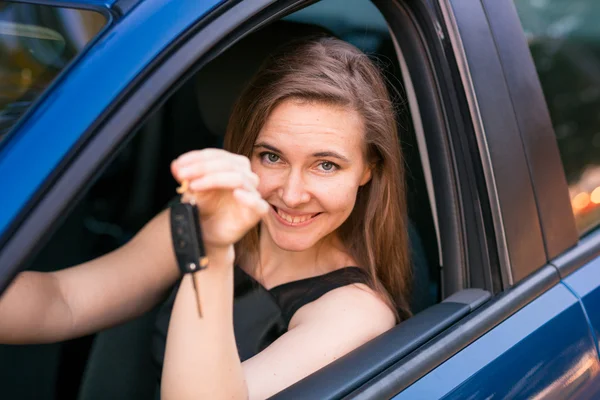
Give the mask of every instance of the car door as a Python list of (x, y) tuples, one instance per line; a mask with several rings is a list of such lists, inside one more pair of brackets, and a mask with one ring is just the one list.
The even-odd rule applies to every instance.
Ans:
[[(581, 390), (589, 390), (599, 363), (583, 308), (575, 295), (564, 285), (549, 258), (528, 155), (511, 101), (516, 95), (509, 90), (498, 50), (490, 44), (494, 35), (480, 2), (376, 2), (389, 24), (403, 56), (402, 65), (406, 70), (409, 96), (417, 127), (422, 130), (424, 147), (432, 172), (443, 263), (445, 301), (416, 315), (393, 330), (281, 393), (280, 398), (380, 398), (411, 395), (428, 398), (488, 392), (508, 393), (506, 381), (515, 383), (523, 375), (548, 378), (525, 381), (540, 384), (515, 390), (520, 393), (537, 393), (550, 387), (558, 396), (574, 385), (551, 386), (573, 375), (575, 365), (582, 365)], [(249, 0), (219, 4), (215, 2), (145, 0), (139, 3), (117, 2), (124, 15), (72, 68), (54, 91), (15, 129), (0, 152), (0, 187), (15, 187), (15, 195), (3, 210), (0, 287), (4, 288), (57, 221), (70, 208), (80, 192), (132, 134), (137, 124), (191, 73), (249, 31), (311, 3), (299, 0), (279, 1)], [(61, 118), (71, 111), (73, 96), (92, 82), (94, 97), (79, 108), (75, 119)], [(481, 389), (479, 378), (501, 371), (509, 377)], [(41, 163), (25, 175), (8, 176), (10, 171), (22, 171), (33, 154)], [(557, 242), (562, 251), (575, 243), (574, 226)], [(49, 126), (64, 135), (56, 144), (47, 135)], [(573, 329), (556, 337), (556, 327), (566, 323)], [(553, 369), (540, 371), (545, 360)], [(200, 17), (214, 9), (210, 19)], [(520, 369), (511, 368), (518, 357)], [(106, 75), (101, 85), (95, 80)], [(54, 148), (49, 156), (43, 150)]]

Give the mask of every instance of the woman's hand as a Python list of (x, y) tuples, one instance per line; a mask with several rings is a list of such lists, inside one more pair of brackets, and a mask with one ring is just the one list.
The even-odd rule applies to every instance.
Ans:
[(183, 154), (171, 164), (172, 173), (176, 180), (180, 182), (187, 180), (189, 184), (188, 192), (184, 194), (183, 201), (191, 201), (190, 196), (193, 196), (200, 212), (200, 219), (204, 242), (207, 250), (228, 247), (242, 238), (268, 211), (269, 206), (267, 202), (263, 200), (257, 190), (259, 180), (257, 175), (251, 172), (249, 158), (218, 149), (204, 149)]

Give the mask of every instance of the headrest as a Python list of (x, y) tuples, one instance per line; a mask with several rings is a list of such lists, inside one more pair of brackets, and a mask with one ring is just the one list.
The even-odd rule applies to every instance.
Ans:
[(286, 21), (277, 21), (247, 36), (215, 59), (210, 62), (195, 75), (195, 87), (201, 116), (205, 125), (212, 134), (220, 136), (224, 135), (232, 106), (244, 87), (266, 58), (271, 53), (278, 47), (292, 40), (303, 37), (321, 34), (332, 35), (329, 31), (316, 25)]

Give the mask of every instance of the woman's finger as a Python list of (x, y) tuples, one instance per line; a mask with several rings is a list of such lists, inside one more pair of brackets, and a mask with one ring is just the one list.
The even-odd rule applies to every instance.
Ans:
[(247, 173), (245, 174), (238, 172), (226, 171), (224, 172), (219, 172), (210, 174), (190, 182), (190, 189), (193, 191), (202, 191), (218, 189), (230, 189), (243, 188), (250, 191), (256, 191), (255, 179), (252, 175)]
[[(189, 164), (183, 168), (175, 167), (174, 174), (179, 181), (188, 180), (192, 180), (200, 178), (205, 175), (218, 172), (237, 171), (244, 173), (253, 174), (250, 168), (246, 168), (232, 162), (228, 159), (218, 158), (220, 159), (214, 159), (203, 162), (197, 162)], [(252, 178), (252, 182), (256, 181), (258, 177)]]
[(246, 206), (250, 208), (260, 216), (264, 215), (268, 212), (269, 208), (269, 204), (256, 192), (251, 192), (241, 189), (236, 189), (232, 192), (234, 196), (239, 203)]
[(180, 167), (182, 167), (199, 160), (205, 160), (213, 158), (217, 158), (226, 157), (231, 154), (225, 150), (213, 148), (207, 148), (200, 150), (194, 150), (184, 153), (174, 160), (174, 163)]
[(212, 160), (219, 160), (217, 159), (226, 160), (232, 164), (244, 167), (249, 167), (250, 163), (248, 158), (244, 156), (226, 151), (226, 150), (211, 148), (206, 148), (208, 149), (196, 150), (185, 153), (172, 162), (179, 168), (182, 168), (197, 162), (206, 162)]
[(247, 172), (247, 176), (252, 187), (252, 188), (257, 189), (259, 184), (260, 180), (257, 174), (251, 171), (248, 174)]

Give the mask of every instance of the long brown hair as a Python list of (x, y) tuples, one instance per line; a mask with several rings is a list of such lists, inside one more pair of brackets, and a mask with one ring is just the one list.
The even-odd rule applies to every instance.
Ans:
[[(359, 188), (355, 206), (349, 217), (338, 229), (338, 234), (349, 253), (368, 273), (371, 287), (396, 311), (399, 320), (411, 316), (408, 302), (411, 278), (407, 233), (407, 222), (403, 165), (396, 124), (394, 108), (382, 76), (377, 66), (362, 52), (346, 42), (330, 37), (318, 37), (290, 43), (269, 57), (247, 86), (234, 106), (226, 133), (224, 145), (226, 150), (250, 157), (259, 133), (273, 109), (285, 99), (298, 99), (348, 107), (358, 112), (364, 119), (367, 162), (372, 166), (372, 178), (367, 184)], [(258, 245), (258, 227), (247, 234), (238, 245), (239, 250), (256, 250)]]

